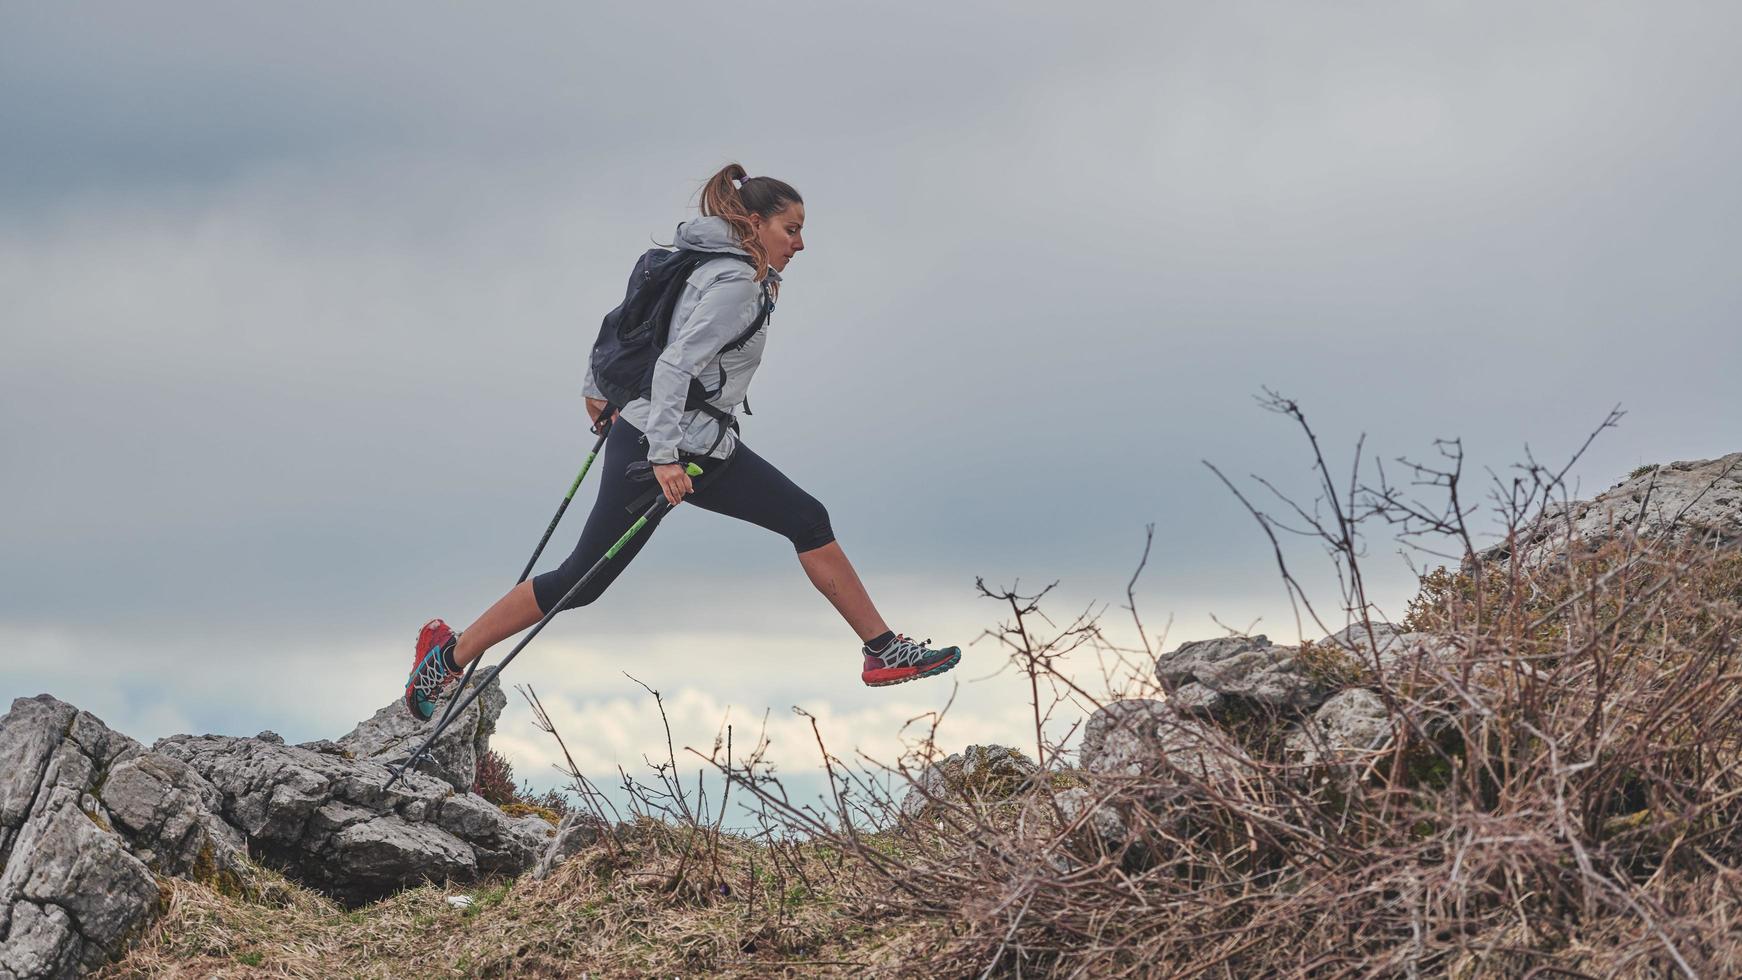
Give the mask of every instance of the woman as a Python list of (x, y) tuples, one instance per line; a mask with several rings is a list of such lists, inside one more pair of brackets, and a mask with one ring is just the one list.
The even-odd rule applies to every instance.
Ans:
[[(647, 490), (625, 474), (631, 462), (648, 461), (660, 491), (673, 506), (683, 502), (750, 522), (789, 538), (807, 575), (862, 640), (862, 682), (880, 687), (946, 672), (960, 660), (959, 647), (935, 649), (889, 630), (834, 536), (825, 507), (738, 440), (733, 420), (761, 358), (780, 274), (803, 247), (803, 199), (789, 184), (769, 177), (748, 177), (742, 167), (732, 163), (713, 176), (702, 189), (700, 218), (679, 225), (675, 239), (679, 249), (722, 253), (695, 268), (683, 285), (671, 318), (669, 338), (654, 367), (651, 394), (628, 402), (608, 420), (600, 418), (607, 406), (589, 369), (584, 389), (595, 431), (610, 423), (598, 496), (573, 554), (558, 568), (520, 583), (460, 634), (434, 619), (419, 634), (404, 700), (414, 716), (427, 721), (443, 688), (494, 644), (537, 623), (636, 520), (629, 509)], [(589, 604), (598, 598), (648, 541), (658, 522), (650, 522), (565, 608)], [(693, 379), (708, 392), (704, 408), (686, 409)], [(681, 463), (700, 459), (704, 475), (694, 483)]]

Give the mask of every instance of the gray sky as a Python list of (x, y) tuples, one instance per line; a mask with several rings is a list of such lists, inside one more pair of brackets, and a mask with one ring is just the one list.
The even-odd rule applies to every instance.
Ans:
[[(792, 263), (746, 439), (829, 506), (842, 540), (896, 629), (963, 644), (1000, 618), (972, 582), (1060, 583), (1057, 613), (1120, 597), (1149, 521), (1158, 527), (1142, 594), (1148, 621), (1176, 620), (1169, 644), (1218, 632), (1209, 617), (1296, 639), (1266, 541), (1201, 459), (1311, 497), (1306, 446), (1252, 399), (1267, 384), (1301, 401), (1340, 467), (1363, 432), (1370, 455), (1429, 457), (1433, 438), (1462, 436), (1476, 474), (1523, 458), (1563, 459), (1618, 401), (1630, 412), (1574, 472), (1588, 495), (1643, 462), (1712, 457), (1741, 448), (1742, 69), (1733, 53), (1742, 11), (1717, 4), (1066, 4), (289, 6), (163, 3), (0, 7), (0, 495), (0, 695), (56, 693), (143, 739), (183, 730), (334, 736), (396, 692), (417, 625), (434, 614), (463, 626), (511, 583), (588, 445), (578, 388), (585, 351), (635, 255), (682, 220), (701, 180), (730, 159), (794, 183), (808, 200), (807, 250)], [(683, 703), (680, 741), (706, 745), (727, 708), (740, 722), (800, 704), (825, 716), (841, 741), (885, 751), (901, 722), (948, 699), (951, 685), (859, 688), (853, 638), (807, 585), (783, 540), (696, 511), (677, 514), (604, 604), (560, 619), (513, 670), (538, 686), (602, 768), (652, 749), (656, 722), (623, 666)], [(1026, 685), (990, 679), (1000, 656), (985, 642), (970, 649), (944, 740), (1022, 739)], [(1412, 583), (1393, 543), (1369, 541), (1379, 593), (1397, 615)], [(530, 776), (549, 755), (515, 705), (503, 736)], [(586, 490), (551, 552), (572, 546)], [(1310, 544), (1295, 563), (1323, 572)]]

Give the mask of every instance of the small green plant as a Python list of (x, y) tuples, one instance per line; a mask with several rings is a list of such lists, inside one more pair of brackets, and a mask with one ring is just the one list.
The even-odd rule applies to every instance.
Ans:
[(257, 967), (262, 965), (264, 961), (264, 953), (257, 951), (249, 951), (237, 954), (237, 961), (245, 966), (253, 967)]

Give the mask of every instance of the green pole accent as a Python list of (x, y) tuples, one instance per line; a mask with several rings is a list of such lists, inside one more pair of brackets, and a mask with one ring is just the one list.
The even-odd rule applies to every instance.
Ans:
[[(648, 520), (647, 515), (643, 515), (605, 552), (604, 559), (613, 559), (617, 554), (646, 524)], [(704, 472), (697, 464), (691, 462), (685, 464), (685, 473), (693, 478), (702, 476)]]
[(596, 450), (589, 453), (584, 462), (576, 479), (569, 490), (565, 500), (570, 500), (577, 491), (579, 486), (587, 473), (598, 454)]
[(647, 523), (647, 516), (640, 516), (627, 532), (605, 552), (604, 558), (609, 559), (614, 558), (621, 548), (625, 546)]

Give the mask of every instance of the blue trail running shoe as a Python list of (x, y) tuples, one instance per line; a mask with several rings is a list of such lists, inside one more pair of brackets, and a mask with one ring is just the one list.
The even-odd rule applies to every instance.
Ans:
[(441, 619), (434, 619), (425, 624), (421, 630), (414, 652), (414, 666), (405, 686), (404, 701), (413, 718), (426, 722), (433, 716), (437, 701), (442, 691), (458, 677), (458, 672), (448, 669), (447, 660), (457, 644), (458, 635)]

